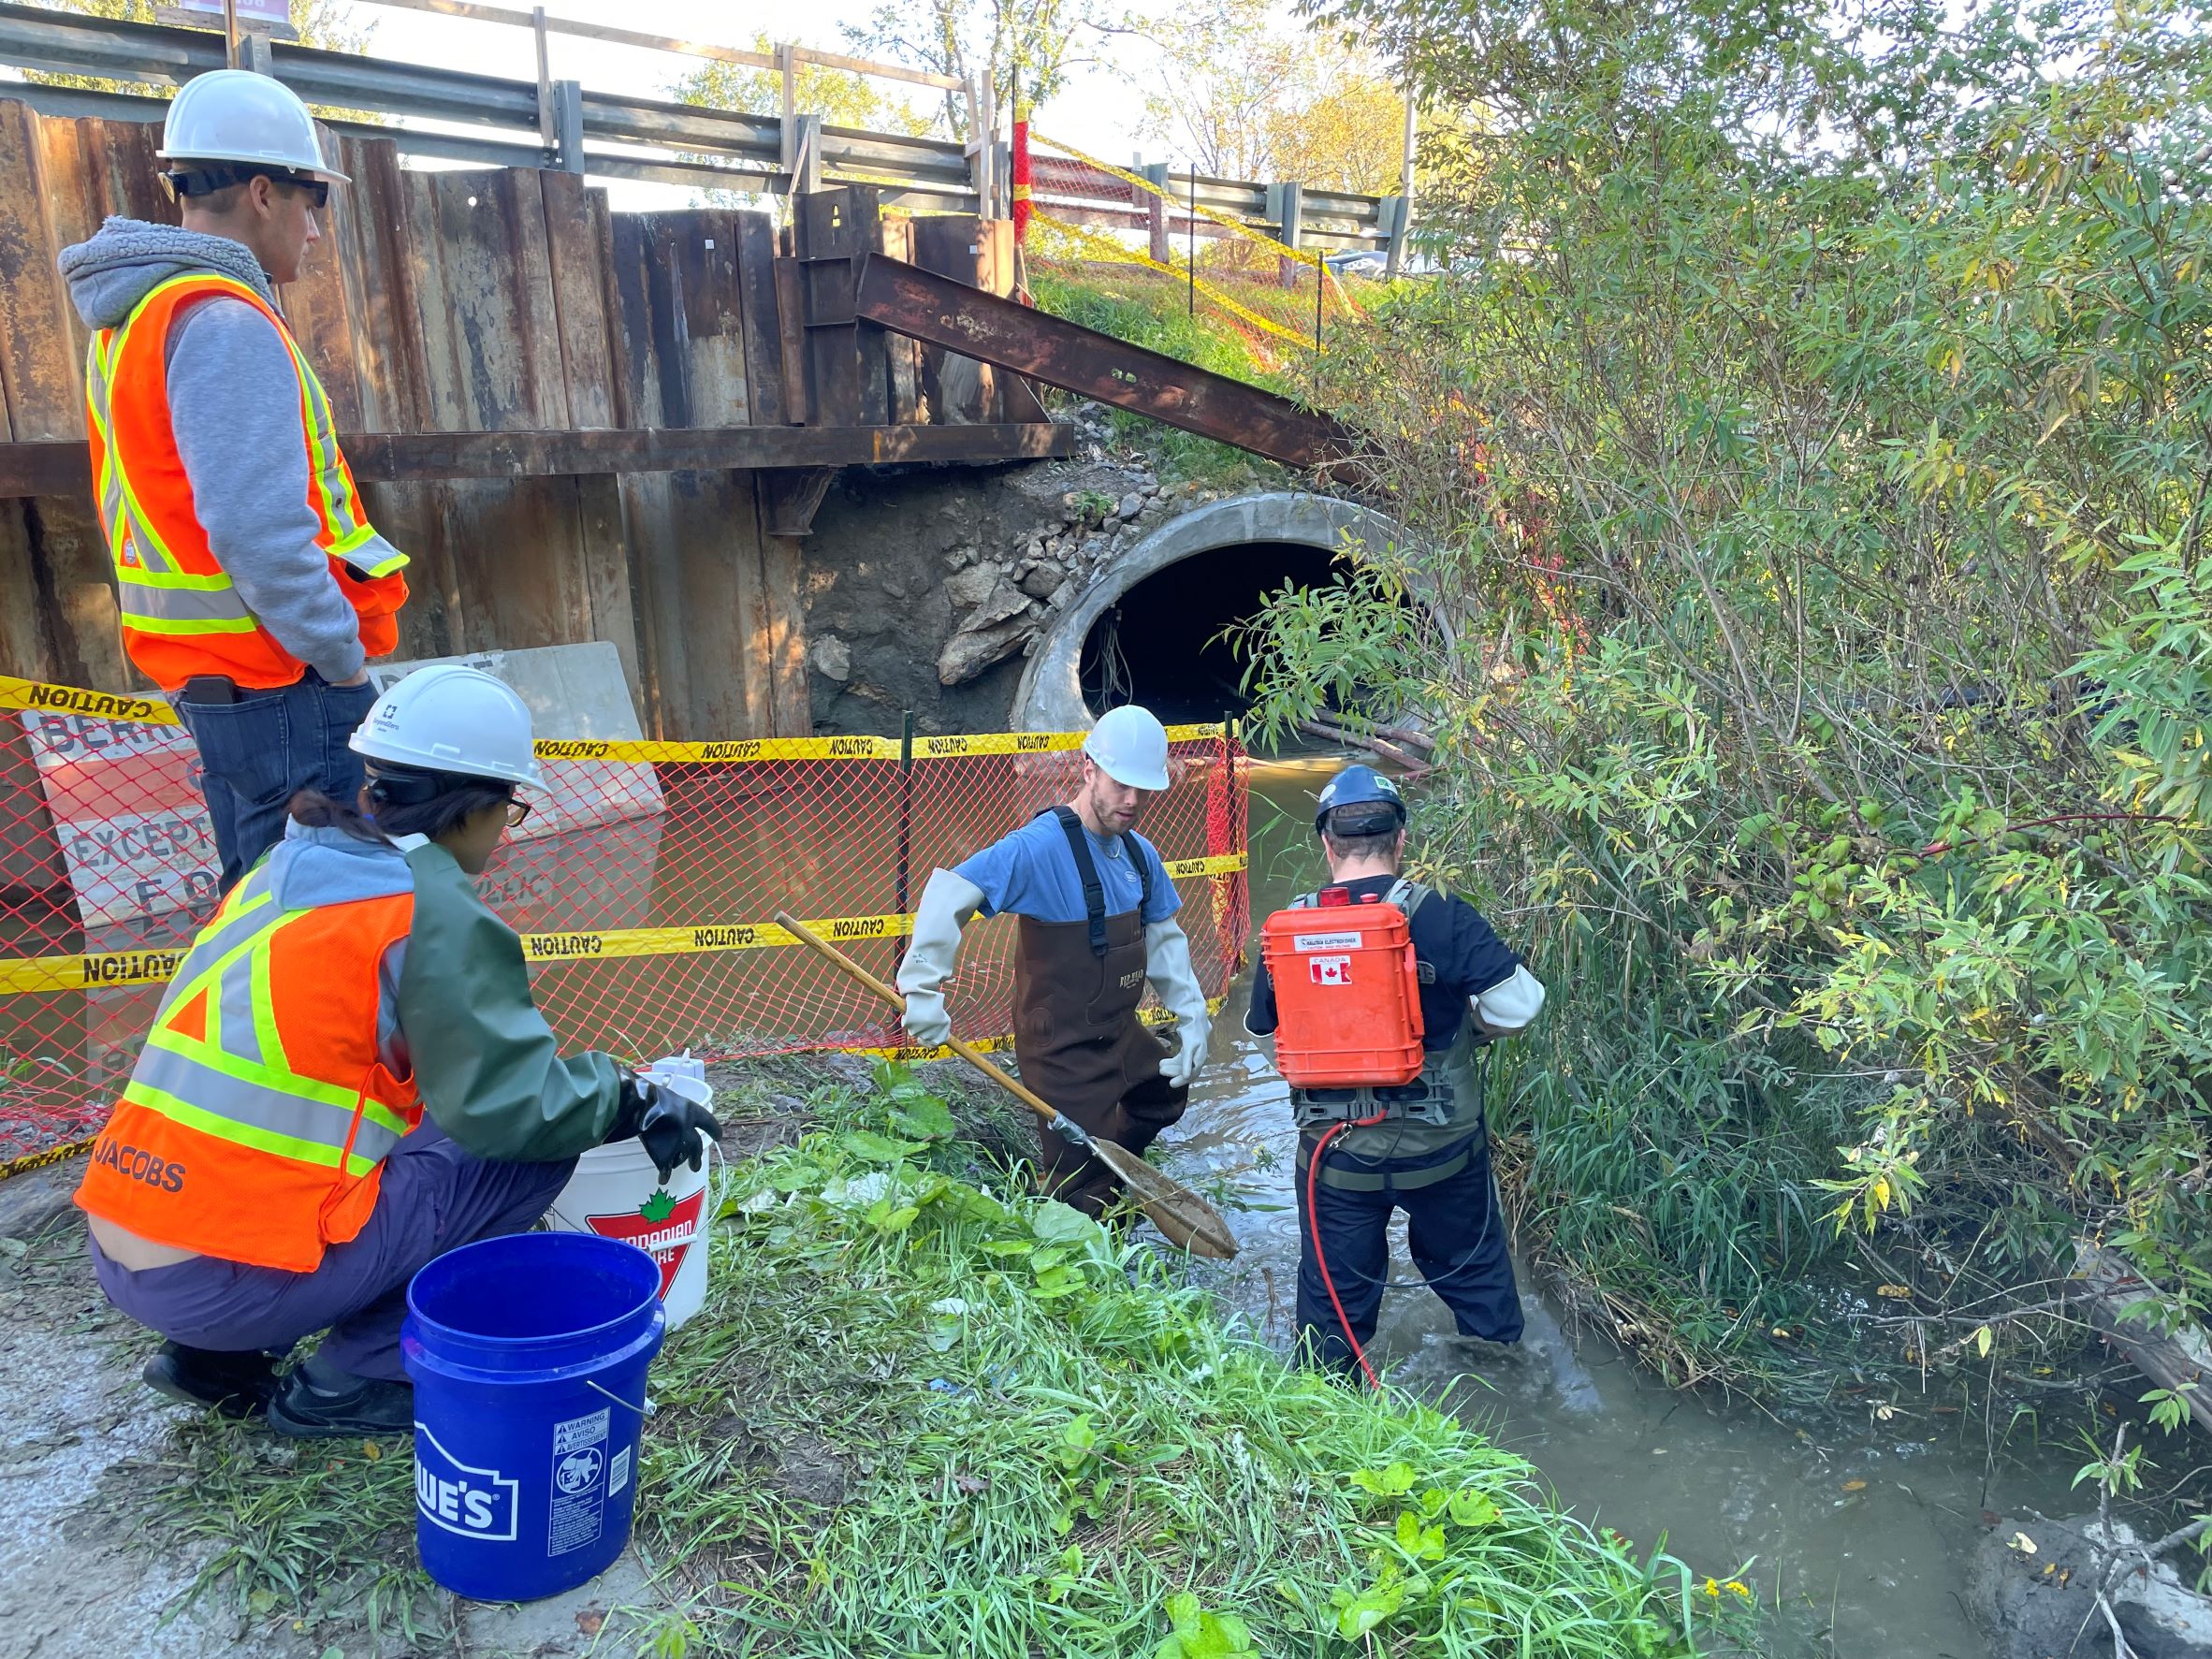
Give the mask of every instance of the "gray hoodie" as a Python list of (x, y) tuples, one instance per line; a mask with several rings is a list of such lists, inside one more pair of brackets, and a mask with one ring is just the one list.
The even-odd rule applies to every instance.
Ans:
[[(284, 648), (331, 682), (358, 674), (365, 662), (357, 618), (314, 539), (320, 525), (309, 501), (309, 468), (298, 382), (285, 342), (261, 313), (241, 300), (215, 296), (183, 310), (167, 338), (167, 397), (177, 445), (211, 548), (254, 616)], [(57, 262), (80, 317), (95, 330), (118, 326), (155, 284), (190, 271), (213, 271), (246, 284), (275, 304), (269, 280), (249, 249), (231, 239), (112, 216), (90, 240), (63, 250)]]

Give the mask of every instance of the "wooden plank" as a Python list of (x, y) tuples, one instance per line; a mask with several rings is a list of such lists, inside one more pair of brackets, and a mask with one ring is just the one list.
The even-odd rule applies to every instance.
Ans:
[(606, 428), (617, 424), (611, 333), (605, 282), (609, 260), (604, 195), (587, 188), (580, 175), (548, 170), (534, 175), (541, 192), (561, 371), (573, 425), (581, 428)]
[(436, 253), (434, 270), (424, 273), (425, 326), (431, 338), (432, 404), (441, 429), (482, 430), (548, 429), (569, 424), (542, 195), (533, 173), (507, 168), (499, 172), (429, 174), (428, 217)]
[(655, 215), (656, 243), (661, 260), (677, 276), (682, 309), (682, 342), (689, 408), (684, 425), (720, 427), (746, 425), (751, 422), (747, 379), (735, 214), (726, 210), (703, 210)]
[(354, 352), (365, 429), (415, 432), (436, 425), (430, 404), (429, 344), (424, 323), (424, 259), (417, 255), (415, 240), (430, 185), (425, 175), (401, 170), (397, 147), (389, 141), (347, 141), (342, 153), (353, 181), (343, 188), (353, 202), (342, 232), (353, 277)]
[[(871, 465), (930, 462), (988, 463), (1061, 458), (1074, 453), (1069, 430), (1047, 422), (951, 428), (928, 426), (834, 428), (748, 427), (700, 429), (665, 428), (487, 432), (342, 433), (340, 441), (357, 479), (366, 482), (420, 482), (442, 479), (667, 472), (683, 470)], [(0, 497), (89, 494), (91, 483), (87, 447), (80, 440), (0, 444)]]
[[(782, 322), (779, 316), (772, 222), (761, 212), (740, 211), (734, 215), (749, 415), (752, 425), (781, 425), (794, 419), (786, 392)], [(790, 320), (793, 333), (797, 333), (796, 317)]]
[(12, 184), (0, 190), (0, 394), (4, 394), (7, 437), (22, 440), (73, 437), (84, 434), (81, 334), (54, 261), (60, 250), (48, 210), (51, 196), (39, 132), (40, 119), (22, 103), (0, 103), (0, 179)]
[(639, 629), (633, 595), (631, 559), (618, 476), (604, 474), (579, 477), (575, 480), (583, 560), (582, 568), (589, 613), (589, 637), (612, 642), (618, 650), (628, 683), (635, 689), (643, 684)]
[(762, 532), (759, 537), (761, 638), (764, 651), (768, 718), (773, 736), (811, 736), (810, 680), (807, 672), (803, 560), (800, 542), (791, 537)]
[(654, 344), (654, 302), (648, 239), (643, 215), (615, 215), (610, 226), (610, 323), (618, 346), (616, 354), (618, 426), (639, 428), (666, 425), (659, 353)]

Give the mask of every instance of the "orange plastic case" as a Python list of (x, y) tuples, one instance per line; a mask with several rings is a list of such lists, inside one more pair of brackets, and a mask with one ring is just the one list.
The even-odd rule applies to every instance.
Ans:
[(1338, 889), (1322, 891), (1318, 905), (1277, 910), (1263, 923), (1261, 947), (1277, 1004), (1276, 1065), (1294, 1087), (1393, 1086), (1414, 1083), (1421, 1074), (1423, 1025), (1419, 996), (1418, 968), (1406, 915), (1398, 907), (1373, 899), (1354, 904)]

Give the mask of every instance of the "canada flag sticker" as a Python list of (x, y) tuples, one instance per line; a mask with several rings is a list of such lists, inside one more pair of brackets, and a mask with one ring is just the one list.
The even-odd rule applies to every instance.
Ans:
[(1351, 982), (1350, 968), (1352, 959), (1347, 955), (1309, 957), (1311, 978), (1315, 984), (1334, 987), (1348, 986)]
[(634, 1212), (586, 1215), (586, 1225), (598, 1235), (632, 1243), (650, 1252), (661, 1268), (661, 1294), (664, 1300), (696, 1237), (706, 1194), (704, 1187), (678, 1201), (662, 1187)]

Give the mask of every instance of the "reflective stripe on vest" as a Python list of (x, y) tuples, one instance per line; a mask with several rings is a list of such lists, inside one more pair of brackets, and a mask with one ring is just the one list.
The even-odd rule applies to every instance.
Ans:
[[(158, 663), (139, 665), (167, 686), (182, 683), (177, 669), (233, 673), (246, 683), (287, 683), (304, 669), (263, 632), (205, 540), (196, 518), (172, 495), (188, 489), (167, 417), (165, 355), (170, 325), (184, 302), (216, 294), (250, 304), (269, 319), (284, 343), (297, 379), (309, 478), (308, 502), (317, 520), (315, 542), (338, 567), (350, 566), (371, 582), (396, 575), (408, 560), (373, 531), (338, 444), (327, 397), (283, 319), (258, 293), (234, 279), (200, 271), (171, 279), (150, 289), (121, 326), (95, 333), (88, 348), (86, 385), (96, 491), (110, 560), (117, 580), (126, 646), (152, 645)], [(363, 618), (389, 616), (397, 598), (368, 595), (342, 568), (336, 573), (350, 603)], [(172, 662), (158, 642), (183, 641), (185, 658)], [(211, 636), (258, 634), (259, 638), (217, 647)], [(209, 641), (204, 662), (189, 648), (194, 640)], [(149, 511), (146, 492), (153, 490), (165, 512)], [(181, 545), (172, 546), (161, 529), (165, 521)]]
[[(388, 1105), (366, 1098), (364, 1091), (303, 1075), (285, 1055), (269, 980), (275, 938), (314, 910), (280, 910), (268, 892), (266, 865), (235, 889), (187, 954), (167, 994), (124, 1099), (203, 1134), (272, 1155), (362, 1176), (382, 1160), (410, 1128)], [(195, 1036), (180, 1028), (177, 1016), (196, 1002), (204, 1003), (204, 1031)]]

